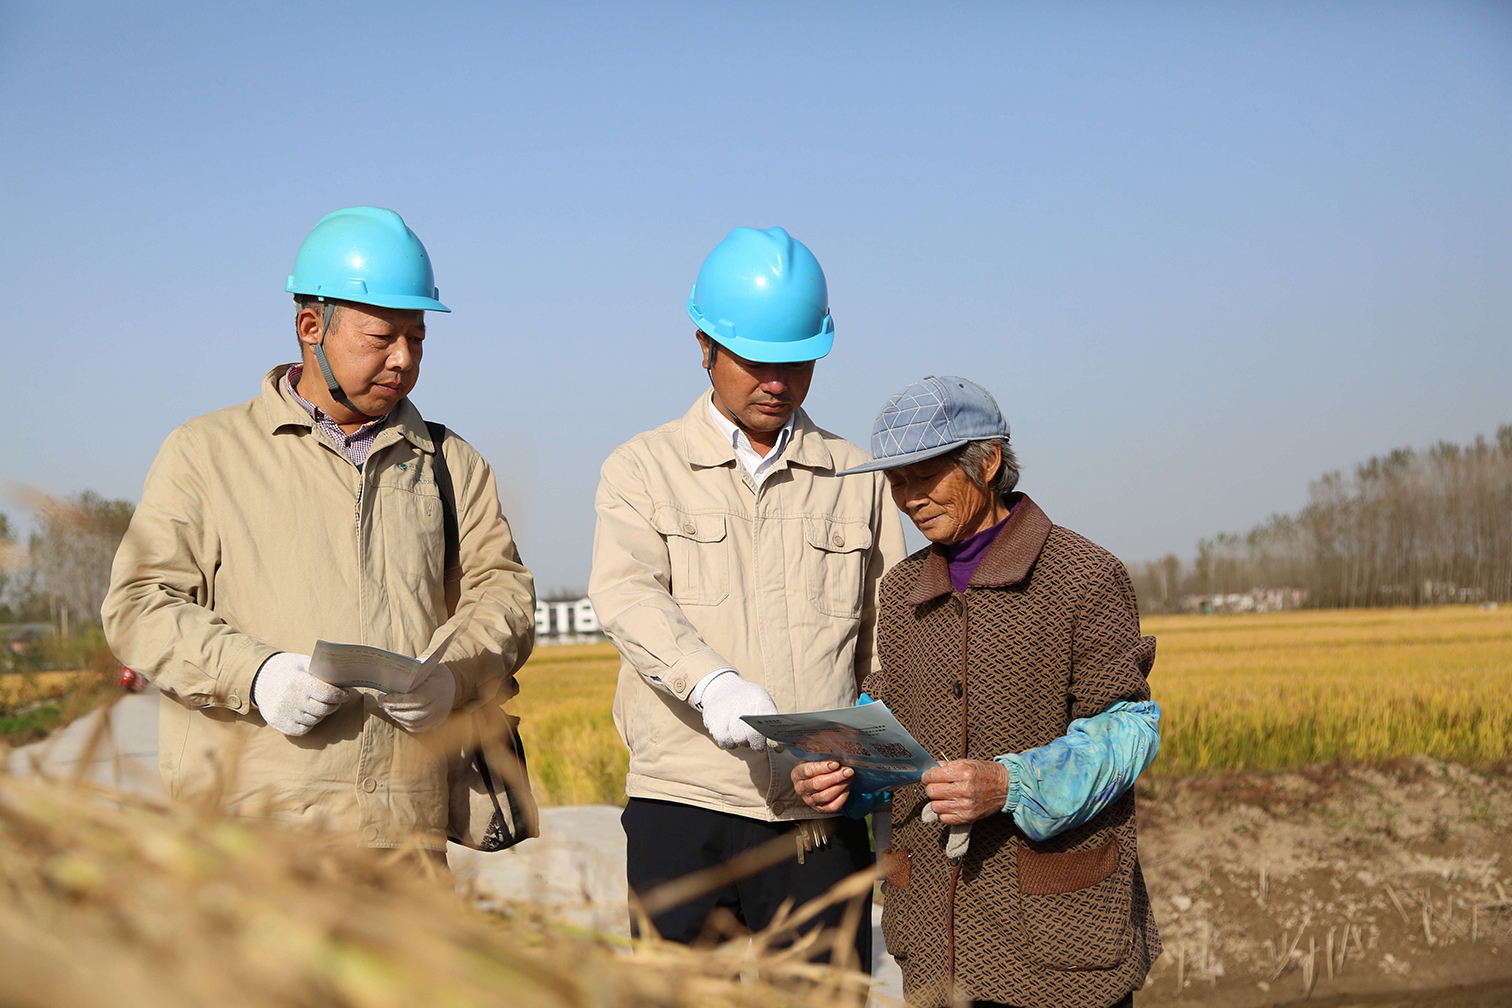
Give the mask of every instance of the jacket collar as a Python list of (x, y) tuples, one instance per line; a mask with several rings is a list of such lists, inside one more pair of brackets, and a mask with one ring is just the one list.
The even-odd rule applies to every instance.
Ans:
[[(717, 467), (736, 463), (734, 447), (722, 434), (708, 414), (711, 391), (702, 393), (685, 415), (682, 425), (684, 453), (689, 464), (696, 467)], [(799, 465), (820, 470), (833, 470), (834, 463), (821, 431), (800, 407), (795, 414), (792, 434), (783, 458), (777, 464)]]
[[(262, 382), (262, 393), (260, 400), (266, 430), (271, 436), (292, 427), (314, 430), (317, 424), (300, 405), (284, 394), (281, 380), (292, 364), (280, 364), (266, 374)], [(378, 435), (372, 447), (374, 451), (403, 437), (425, 453), (435, 452), (435, 445), (418, 410), (406, 396), (392, 410), (388, 424)]]
[[(1024, 581), (1041, 552), (1052, 528), (1049, 518), (1026, 494), (1016, 493), (1012, 497), (1013, 513), (989, 546), (969, 582), (969, 587), (1007, 587)], [(919, 606), (953, 591), (947, 560), (940, 546), (933, 546), (926, 555), (923, 567), (906, 600), (911, 606)]]

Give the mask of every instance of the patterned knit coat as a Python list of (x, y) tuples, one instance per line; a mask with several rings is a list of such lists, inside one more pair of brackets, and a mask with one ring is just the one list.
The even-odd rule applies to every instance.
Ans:
[[(1066, 733), (1072, 719), (1094, 716), (1116, 701), (1149, 699), (1146, 678), (1154, 660), (1155, 639), (1140, 636), (1137, 610), (1127, 572), (1117, 558), (1075, 533), (1054, 525), (1030, 499), (1015, 493), (1013, 514), (989, 547), (964, 593), (954, 593), (943, 552), (931, 546), (895, 566), (883, 581), (879, 641), (882, 668), (866, 684), (937, 759), (986, 758), (1041, 746)], [(912, 784), (894, 793), (892, 846), (884, 852), (884, 935), (902, 970), (910, 1005), (951, 1005), (952, 981), (963, 997), (1041, 1008), (1103, 1008), (1141, 985), (1161, 946), (1138, 863), (1133, 789), (1090, 821), (1042, 842), (1032, 841), (1003, 813), (975, 822), (968, 852), (957, 866), (944, 857), (946, 826), (920, 822), (924, 787)]]

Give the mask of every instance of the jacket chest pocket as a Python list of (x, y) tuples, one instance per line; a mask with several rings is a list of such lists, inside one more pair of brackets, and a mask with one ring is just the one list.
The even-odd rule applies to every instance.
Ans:
[(432, 487), (408, 487), (381, 483), (375, 490), (374, 526), (378, 533), (374, 538), (387, 568), (402, 575), (405, 584), (413, 589), (439, 586), (442, 582), (445, 546), (444, 523), (441, 500)]
[(652, 524), (665, 539), (669, 556), (671, 584), (670, 592), (676, 603), (692, 605), (716, 605), (728, 596), (729, 562), (726, 535), (726, 520), (724, 514), (696, 514), (665, 505), (654, 512)]
[(853, 619), (859, 617), (865, 592), (864, 581), (867, 561), (873, 541), (872, 530), (866, 522), (828, 518), (808, 518), (804, 524), (805, 541), (804, 566), (809, 600), (816, 609), (829, 616)]

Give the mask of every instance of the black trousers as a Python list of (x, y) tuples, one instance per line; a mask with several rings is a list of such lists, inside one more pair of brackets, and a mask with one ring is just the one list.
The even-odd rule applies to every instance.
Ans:
[[(794, 857), (654, 917), (653, 923), (662, 937), (688, 945), (697, 941), (708, 926), (710, 939), (718, 935), (720, 913), (713, 922), (709, 918), (722, 908), (749, 931), (765, 929), (784, 900), (791, 898), (795, 907), (827, 892), (834, 884), (874, 863), (865, 822), (841, 817), (829, 821), (835, 833), (828, 846), (807, 852), (803, 865)], [(793, 822), (767, 822), (668, 801), (630, 798), (621, 817), (627, 840), (627, 875), (630, 888), (639, 895), (662, 883), (725, 862), (740, 853), (795, 829)], [(869, 974), (872, 963), (871, 894), (867, 895), (854, 941), (861, 968)], [(829, 908), (805, 928), (839, 926), (847, 904), (843, 902)]]
[[(1005, 1005), (999, 1002), (978, 1001), (972, 1001), (972, 1008), (1015, 1008), (1015, 1006)], [(1132, 996), (1132, 991), (1111, 1005), (1107, 1008), (1133, 1008)]]

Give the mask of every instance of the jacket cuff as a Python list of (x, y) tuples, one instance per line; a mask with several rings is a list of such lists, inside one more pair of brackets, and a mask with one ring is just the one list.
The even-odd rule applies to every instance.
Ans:
[(664, 688), (685, 702), (691, 702), (691, 695), (696, 686), (712, 673), (733, 668), (728, 662), (711, 650), (688, 655), (667, 668), (658, 676)]
[(257, 674), (266, 661), (280, 650), (250, 637), (239, 654), (231, 656), (222, 665), (221, 674), (216, 678), (207, 706), (227, 708), (241, 714), (250, 713), (254, 708), (252, 700), (252, 686)]

